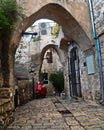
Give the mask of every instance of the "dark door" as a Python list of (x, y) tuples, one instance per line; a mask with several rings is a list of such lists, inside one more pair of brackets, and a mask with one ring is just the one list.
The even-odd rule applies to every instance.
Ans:
[(81, 91), (80, 77), (79, 64), (78, 50), (77, 47), (75, 47), (71, 50), (70, 55), (70, 66), (69, 64), (70, 70), (69, 76), (70, 86), (70, 92), (72, 97), (81, 97), (82, 96)]
[(15, 89), (14, 101), (15, 109), (18, 105), (18, 91), (19, 90)]

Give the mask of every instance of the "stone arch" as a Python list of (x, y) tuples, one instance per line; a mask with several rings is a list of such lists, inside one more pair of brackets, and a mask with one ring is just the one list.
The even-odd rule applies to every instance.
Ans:
[(57, 53), (59, 57), (61, 63), (64, 63), (65, 57), (65, 56), (62, 50), (57, 47), (59, 46), (56, 45), (50, 44), (46, 46), (42, 49), (40, 56), (41, 57), (40, 60), (41, 58), (40, 64), (41, 62), (39, 73), (40, 71), (42, 66), (43, 58), (45, 53), (48, 49), (53, 48)]
[(61, 39), (60, 43), (60, 47), (66, 54), (67, 56), (68, 49), (68, 45), (69, 41), (64, 39)]
[(62, 61), (62, 57), (63, 53), (62, 55), (62, 50), (58, 48), (58, 45), (50, 44), (49, 44), (43, 48), (41, 52), (41, 63), (42, 61), (42, 60), (46, 51), (50, 48), (53, 48), (57, 53), (60, 59), (60, 61)]
[(22, 31), (24, 31), (30, 26), (37, 20), (43, 18), (50, 19), (56, 22), (61, 25), (64, 33), (65, 39), (70, 40), (68, 39), (72, 39), (78, 43), (82, 49), (84, 51), (90, 48), (91, 46), (90, 42), (91, 42), (88, 36), (80, 25), (77, 21), (65, 8), (58, 4), (52, 3), (50, 3), (46, 5), (41, 8), (36, 12), (34, 13), (30, 16), (23, 20), (19, 26), (18, 31), (14, 38), (13, 43), (15, 43), (16, 44), (15, 40), (16, 42), (17, 40), (17, 44), (16, 47), (18, 46), (19, 40), (20, 40)]
[[(63, 63), (65, 59), (65, 56), (62, 50), (58, 47), (58, 45), (54, 45), (54, 44), (49, 44), (43, 48), (40, 55), (41, 56), (41, 65), (40, 65), (40, 70), (39, 70), (39, 78), (41, 80), (41, 78), (40, 78), (41, 68), (42, 68), (43, 59), (46, 52), (48, 49), (51, 49), (51, 48), (54, 49), (58, 56), (59, 56), (60, 62), (62, 63), (62, 66), (63, 66)], [(51, 82), (48, 83), (48, 84), (44, 84), (47, 87), (47, 90), (49, 94), (49, 90), (52, 89), (52, 91), (55, 91), (55, 89)], [(63, 69), (63, 72), (64, 72), (64, 69)], [(54, 94), (53, 94), (54, 97)], [(65, 88), (65, 86), (64, 87)], [(62, 68), (63, 68), (63, 67)]]
[[(9, 75), (9, 80), (7, 76), (2, 78), (4, 79), (2, 80), (6, 79), (7, 80), (7, 86), (5, 87), (6, 86), (0, 88), (0, 96), (2, 99), (4, 98), (8, 99), (5, 104), (7, 107), (7, 109), (2, 112), (9, 117), (8, 118), (12, 119), (10, 120), (8, 119), (4, 116), (3, 115), (3, 119), (6, 119), (5, 121), (3, 120), (1, 121), (5, 123), (1, 125), (7, 124), (11, 122), (13, 118), (14, 107), (13, 103), (14, 89), (14, 77), (13, 73), (14, 73), (13, 67), (14, 61), (14, 56), (16, 48), (17, 48), (20, 41), (22, 35), (22, 31), (24, 31), (30, 26), (37, 20), (43, 18), (45, 18), (53, 20), (60, 24), (62, 26), (65, 37), (66, 41), (67, 40), (71, 39), (75, 41), (79, 44), (83, 51), (88, 49), (91, 47), (90, 42), (90, 40), (87, 34), (85, 33), (89, 31), (87, 31), (83, 30), (82, 26), (79, 23), (75, 17), (64, 8), (64, 5), (62, 6), (56, 3), (48, 3), (48, 5), (46, 1), (45, 0), (46, 4), (36, 11), (34, 12), (33, 10), (33, 15), (29, 14), (30, 16), (24, 19), (20, 24), (18, 23), (16, 31), (13, 35), (11, 40), (10, 41), (6, 41), (7, 43), (9, 42), (10, 44), (9, 48), (7, 52), (6, 59), (7, 57), (7, 63), (8, 61), (9, 65), (5, 64), (3, 67), (4, 69), (3, 71), (8, 67), (7, 75)], [(29, 2), (32, 2), (34, 0), (29, 0)], [(6, 46), (7, 45), (6, 43), (4, 47), (7, 49)], [(9, 106), (11, 106), (11, 108), (8, 107)], [(50, 1), (53, 2), (53, 1), (54, 0)], [(10, 115), (8, 114), (9, 112), (10, 114)], [(8, 123), (6, 121), (8, 120)], [(8, 86), (9, 85), (10, 83), (10, 86)], [(40, 3), (40, 0), (39, 1)], [(31, 11), (31, 8), (30, 9)]]

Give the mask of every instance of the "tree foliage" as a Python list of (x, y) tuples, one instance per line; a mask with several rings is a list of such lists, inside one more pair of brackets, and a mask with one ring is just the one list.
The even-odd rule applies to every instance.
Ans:
[(64, 77), (63, 72), (60, 72), (60, 71), (56, 73), (51, 73), (49, 79), (51, 81), (57, 92), (61, 93), (64, 89)]
[(14, 0), (0, 0), (0, 34), (6, 34), (7, 32), (8, 36), (10, 32), (15, 28), (14, 25), (17, 20), (18, 20), (18, 16), (22, 16), (23, 9), (17, 5), (16, 1)]

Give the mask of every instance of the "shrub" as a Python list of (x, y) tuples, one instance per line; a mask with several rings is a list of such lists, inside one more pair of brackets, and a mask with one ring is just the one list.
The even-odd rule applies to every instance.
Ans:
[(64, 89), (64, 77), (63, 72), (60, 72), (60, 71), (56, 73), (51, 73), (49, 77), (50, 82), (51, 81), (57, 92), (61, 93)]

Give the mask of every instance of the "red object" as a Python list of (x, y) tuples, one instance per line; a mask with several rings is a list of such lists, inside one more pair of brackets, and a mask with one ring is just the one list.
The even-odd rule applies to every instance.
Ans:
[(46, 86), (45, 88), (44, 86), (41, 90), (41, 95), (44, 96), (46, 94), (47, 90)]
[(40, 82), (36, 84), (36, 93), (40, 93), (42, 88), (42, 84), (43, 86), (42, 82)]
[(46, 96), (47, 88), (45, 87), (43, 87), (43, 83), (42, 82), (38, 82), (36, 85), (36, 94), (37, 98), (41, 97), (45, 97)]

